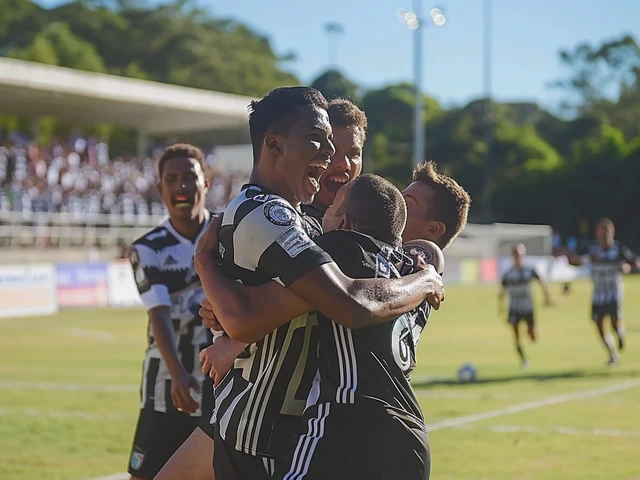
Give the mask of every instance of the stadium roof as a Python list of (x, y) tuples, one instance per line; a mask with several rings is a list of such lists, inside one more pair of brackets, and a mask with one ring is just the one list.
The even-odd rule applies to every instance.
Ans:
[(148, 134), (160, 134), (212, 130), (242, 127), (247, 125), (247, 106), (251, 98), (242, 96), (183, 87), (104, 74), (99, 74), (5, 58), (0, 58), (0, 112), (30, 117), (51, 116), (75, 124), (92, 124), (103, 122), (132, 127)]

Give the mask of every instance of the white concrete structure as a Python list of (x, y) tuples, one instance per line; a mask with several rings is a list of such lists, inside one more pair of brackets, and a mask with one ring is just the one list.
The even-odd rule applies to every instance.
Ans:
[(0, 58), (0, 112), (35, 118), (43, 116), (50, 116), (78, 125), (103, 122), (136, 128), (140, 135), (142, 147), (145, 135), (191, 132), (243, 127), (248, 125), (247, 116), (247, 107), (252, 98), (230, 94), (176, 86), (161, 83), (82, 71), (5, 58)]

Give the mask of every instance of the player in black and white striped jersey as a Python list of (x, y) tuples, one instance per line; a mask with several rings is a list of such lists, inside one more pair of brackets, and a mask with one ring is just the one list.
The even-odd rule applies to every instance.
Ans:
[[(295, 294), (286, 305), (276, 304), (279, 312), (283, 306), (296, 319), (276, 329), (271, 328), (261, 332), (252, 324), (245, 336), (239, 331), (229, 332), (231, 336), (250, 344), (237, 359), (234, 367), (216, 388), (214, 465), (217, 478), (270, 478), (273, 457), (280, 447), (289, 441), (297, 426), (298, 419), (304, 408), (315, 370), (306, 355), (315, 349), (314, 319), (306, 313), (321, 305), (331, 313), (348, 316), (359, 322), (383, 322), (415, 307), (428, 295), (436, 305), (443, 298), (439, 281), (432, 268), (398, 281), (354, 280), (346, 277), (331, 260), (310, 238), (309, 221), (299, 210), (299, 203), (311, 201), (318, 190), (318, 179), (333, 152), (331, 130), (326, 113), (326, 101), (317, 90), (301, 87), (276, 89), (253, 106), (250, 122), (255, 161), (252, 179), (254, 186), (248, 186), (225, 212), (220, 238), (222, 265), (228, 275), (250, 285), (257, 285), (275, 279)], [(214, 309), (234, 300), (224, 295), (216, 295), (214, 268), (217, 240), (209, 242), (206, 233), (201, 242), (208, 244), (196, 256), (196, 264)], [(272, 325), (274, 320), (269, 307), (262, 304), (260, 325)]]
[(507, 320), (513, 329), (516, 348), (521, 360), (522, 368), (528, 368), (528, 361), (520, 342), (519, 325), (522, 321), (526, 322), (528, 335), (534, 343), (537, 339), (537, 329), (535, 323), (533, 301), (531, 291), (531, 284), (534, 279), (540, 282), (544, 293), (546, 306), (550, 304), (550, 295), (548, 285), (545, 279), (539, 276), (534, 268), (524, 265), (524, 258), (526, 254), (525, 244), (515, 244), (512, 250), (514, 265), (504, 273), (501, 282), (502, 287), (499, 294), (499, 311), (502, 311), (505, 294), (508, 293), (509, 307)]
[(169, 212), (169, 219), (133, 243), (130, 258), (138, 289), (149, 316), (148, 345), (143, 366), (141, 390), (141, 410), (133, 445), (128, 469), (133, 479), (153, 479), (164, 464), (197, 426), (202, 413), (211, 409), (213, 402), (211, 381), (202, 374), (199, 363), (199, 352), (211, 344), (211, 334), (204, 326), (198, 313), (200, 301), (204, 298), (204, 291), (195, 270), (193, 258), (197, 239), (210, 222), (211, 214), (204, 208), (208, 185), (204, 171), (206, 163), (203, 154), (192, 145), (178, 144), (167, 148), (159, 161), (159, 191)]
[(592, 246), (587, 254), (582, 256), (568, 255), (569, 261), (572, 265), (578, 266), (586, 264), (591, 266), (591, 276), (593, 284), (592, 305), (592, 319), (596, 324), (600, 336), (610, 355), (609, 365), (615, 365), (619, 363), (619, 354), (612, 334), (605, 331), (604, 321), (605, 317), (610, 316), (612, 330), (618, 335), (618, 347), (622, 350), (624, 346), (625, 336), (625, 329), (622, 319), (622, 305), (624, 290), (622, 275), (630, 272), (633, 267), (640, 268), (640, 257), (633, 252), (627, 247), (615, 240), (615, 225), (609, 218), (603, 218), (598, 221), (595, 232), (597, 244)]

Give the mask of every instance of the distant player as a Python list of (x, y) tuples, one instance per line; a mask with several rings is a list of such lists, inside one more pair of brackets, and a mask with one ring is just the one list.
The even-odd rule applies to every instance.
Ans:
[(535, 269), (524, 265), (523, 261), (526, 254), (526, 247), (522, 244), (518, 244), (513, 247), (512, 253), (515, 264), (502, 276), (502, 287), (499, 294), (499, 310), (502, 311), (505, 294), (508, 293), (509, 303), (508, 322), (513, 328), (516, 349), (520, 357), (522, 368), (528, 368), (528, 361), (520, 342), (519, 326), (522, 321), (526, 322), (528, 335), (534, 343), (537, 339), (537, 330), (534, 318), (534, 311), (531, 290), (531, 284), (533, 280), (539, 281), (544, 293), (546, 306), (550, 304), (550, 297), (548, 285), (545, 279), (540, 277)]
[(204, 327), (198, 311), (204, 292), (195, 270), (193, 258), (197, 239), (210, 222), (210, 214), (204, 207), (209, 183), (204, 175), (205, 159), (199, 149), (187, 144), (177, 144), (167, 148), (158, 162), (159, 180), (158, 189), (169, 213), (169, 219), (133, 243), (130, 258), (137, 286), (149, 316), (147, 352), (145, 356), (141, 389), (142, 403), (128, 468), (132, 479), (152, 479), (175, 451), (197, 426), (203, 411), (211, 411), (213, 402), (211, 381), (202, 374), (198, 360), (199, 351), (211, 344), (211, 333)]
[(617, 365), (619, 361), (619, 354), (613, 336), (610, 332), (605, 332), (604, 321), (605, 317), (609, 316), (612, 328), (618, 336), (618, 346), (622, 351), (625, 341), (625, 328), (622, 322), (622, 310), (623, 290), (622, 275), (630, 272), (633, 267), (640, 268), (640, 258), (628, 248), (615, 240), (615, 225), (609, 218), (604, 218), (598, 221), (595, 232), (597, 244), (590, 248), (588, 254), (582, 256), (572, 255), (568, 256), (570, 263), (575, 266), (586, 264), (591, 264), (591, 276), (593, 283), (592, 308), (592, 319), (596, 324), (600, 336), (610, 355), (608, 365)]

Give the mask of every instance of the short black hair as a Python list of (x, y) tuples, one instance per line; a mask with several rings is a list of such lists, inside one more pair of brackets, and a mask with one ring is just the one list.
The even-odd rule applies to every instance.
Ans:
[(271, 132), (287, 135), (292, 124), (296, 121), (296, 110), (300, 107), (309, 106), (324, 110), (328, 109), (328, 102), (319, 90), (305, 86), (287, 86), (277, 88), (269, 92), (259, 100), (250, 102), (248, 107), (249, 113), (249, 129), (253, 151), (254, 164), (258, 162), (265, 135)]
[(413, 172), (413, 180), (424, 183), (434, 190), (434, 205), (428, 210), (433, 219), (444, 223), (446, 230), (437, 244), (442, 250), (454, 240), (466, 225), (471, 202), (471, 198), (464, 188), (449, 176), (438, 172), (436, 163), (432, 161), (427, 161), (418, 165)]
[(200, 165), (205, 176), (206, 174), (207, 163), (203, 153), (200, 149), (190, 144), (174, 144), (167, 147), (158, 161), (158, 170), (159, 178), (162, 179), (163, 168), (167, 161), (176, 158), (191, 158), (196, 160)]
[(364, 111), (363, 111), (350, 100), (343, 98), (337, 98), (330, 101), (327, 109), (331, 125), (334, 126), (334, 125), (357, 129), (361, 134), (363, 144), (367, 136), (368, 120)]
[(401, 193), (393, 184), (378, 175), (366, 173), (355, 178), (352, 182), (341, 205), (337, 211), (337, 215), (347, 214), (351, 218), (355, 230), (394, 246), (399, 246), (402, 242), (402, 234), (405, 227), (407, 214), (405, 202)]

